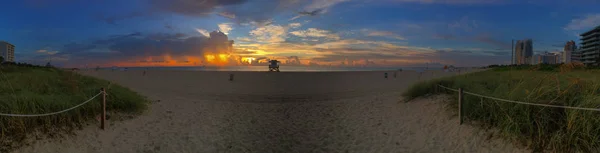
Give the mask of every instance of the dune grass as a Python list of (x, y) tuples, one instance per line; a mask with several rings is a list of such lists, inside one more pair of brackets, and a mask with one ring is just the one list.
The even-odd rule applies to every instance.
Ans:
[[(107, 81), (81, 75), (74, 72), (53, 68), (37, 67), (30, 67), (3, 65), (0, 69), (0, 112), (14, 114), (39, 114), (60, 111), (77, 105), (87, 100), (100, 92), (100, 88), (109, 86), (109, 82)], [(24, 140), (27, 134), (36, 131), (40, 131), (49, 135), (54, 135), (77, 128), (81, 128), (87, 121), (94, 120), (95, 116), (101, 113), (101, 95), (86, 104), (73, 110), (60, 114), (43, 117), (10, 117), (0, 116), (0, 148), (0, 152), (5, 152), (15, 146), (15, 144)], [(107, 91), (107, 110), (110, 112), (120, 112), (138, 114), (145, 110), (149, 101), (144, 97), (135, 92), (113, 83)]]
[[(493, 127), (499, 130), (501, 136), (527, 146), (535, 151), (545, 151), (552, 150), (562, 152), (600, 152), (600, 112), (535, 106), (508, 103), (472, 96), (466, 94), (464, 106), (466, 120), (473, 120), (487, 128)], [(455, 89), (462, 88), (466, 91), (499, 98), (528, 102), (579, 107), (600, 108), (600, 79), (596, 76), (600, 76), (600, 70), (581, 70), (565, 71), (548, 68), (543, 71), (534, 68), (530, 69), (512, 70), (504, 68), (499, 68), (485, 71), (421, 82), (408, 89), (403, 95), (407, 100), (430, 94), (448, 93), (454, 99), (450, 105), (456, 105), (457, 93), (445, 90), (435, 90), (434, 85), (439, 84)]]

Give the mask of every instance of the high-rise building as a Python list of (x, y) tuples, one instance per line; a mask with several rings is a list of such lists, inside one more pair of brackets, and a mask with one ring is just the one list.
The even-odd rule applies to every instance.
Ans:
[(4, 62), (14, 62), (14, 52), (15, 46), (9, 43), (4, 41), (0, 41), (0, 57), (1, 55), (4, 59)]
[(515, 46), (515, 64), (519, 65), (526, 64), (532, 64), (533, 57), (532, 59), (533, 54), (532, 41), (531, 39), (526, 39), (524, 40), (518, 40)]
[(572, 59), (573, 52), (575, 52), (577, 48), (576, 43), (572, 40), (567, 42), (564, 48), (562, 56), (562, 63), (571, 63), (573, 58)]
[(598, 26), (593, 29), (589, 31), (585, 32), (580, 35), (582, 40), (581, 45), (581, 59), (584, 64), (589, 65), (599, 65), (600, 63), (600, 26)]

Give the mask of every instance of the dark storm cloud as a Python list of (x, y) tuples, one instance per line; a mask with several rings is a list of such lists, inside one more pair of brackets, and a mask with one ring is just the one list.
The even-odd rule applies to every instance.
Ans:
[(323, 9), (315, 9), (317, 10), (309, 11), (302, 11), (297, 13), (300, 15), (311, 16), (315, 16), (321, 14), (322, 11), (323, 13)]
[(123, 56), (127, 57), (146, 56), (161, 56), (167, 53), (173, 56), (192, 55), (201, 55), (203, 51), (203, 47), (208, 46), (208, 38), (204, 37), (191, 37), (184, 39), (158, 39), (155, 37), (164, 35), (159, 34), (152, 36), (148, 36), (144, 38), (131, 38), (118, 41), (108, 47), (109, 50), (119, 52)]
[(187, 36), (186, 34), (180, 33), (171, 34), (165, 33), (156, 33), (154, 34), (150, 34), (146, 37), (149, 39), (158, 41), (167, 40), (174, 40), (183, 38)]
[(113, 35), (108, 37), (110, 38), (107, 39), (97, 40), (93, 42), (94, 44), (101, 45), (109, 44), (109, 43), (118, 41), (122, 39), (126, 39), (132, 37), (137, 37), (143, 35), (139, 32), (134, 32), (134, 33), (119, 35)]
[(300, 61), (298, 56), (291, 56), (287, 57), (285, 64), (290, 65), (301, 65), (301, 61)]
[[(187, 37), (185, 34), (177, 33), (156, 33), (143, 35), (138, 33), (110, 36), (106, 39), (94, 41), (92, 44), (85, 44), (71, 43), (64, 46), (58, 54), (46, 56), (34, 57), (36, 59), (55, 58), (59, 57), (63, 59), (68, 59), (70, 63), (106, 63), (145, 59), (147, 57), (161, 57), (167, 54), (179, 62), (186, 61), (183, 59), (177, 60), (183, 56), (191, 56), (202, 57), (203, 53), (208, 52), (225, 52), (232, 48), (233, 42), (229, 40), (225, 34), (220, 35), (214, 31), (210, 38), (202, 36)], [(90, 51), (93, 49), (103, 50), (101, 51)], [(98, 43), (105, 47), (99, 48)], [(162, 59), (155, 59), (159, 61)]]
[[(182, 15), (190, 17), (205, 17), (212, 14), (216, 14), (233, 20), (238, 23), (251, 23), (257, 26), (265, 26), (271, 23), (271, 19), (278, 14), (288, 11), (295, 11), (302, 10), (301, 7), (311, 3), (313, 1), (297, 0), (271, 0), (267, 1), (257, 0), (253, 1), (247, 0), (145, 0), (148, 4), (149, 8), (144, 8), (140, 11), (125, 14), (107, 15), (97, 15), (93, 17), (105, 23), (116, 25), (118, 21), (137, 17), (158, 15), (162, 13), (170, 13)], [(316, 10), (302, 11), (298, 13), (306, 15), (315, 15), (320, 14), (324, 11), (321, 9)]]
[(268, 25), (271, 21), (272, 17), (279, 13), (292, 10), (298, 10), (302, 4), (306, 4), (310, 1), (296, 0), (273, 0), (271, 1), (254, 1), (251, 3), (246, 3), (239, 5), (233, 5), (225, 7), (224, 10), (230, 14), (235, 16), (234, 20), (238, 23), (254, 23), (258, 26), (263, 26)]
[[(156, 15), (163, 12), (172, 13), (188, 16), (195, 17), (203, 17), (211, 14), (216, 8), (222, 7), (242, 4), (247, 2), (249, 0), (146, 0), (143, 2), (147, 2), (151, 8), (146, 8), (135, 12), (120, 14), (107, 15), (105, 14), (92, 16), (95, 18), (103, 22), (108, 24), (117, 25), (117, 21), (140, 17), (147, 16), (151, 16)], [(171, 29), (173, 28), (169, 26), (165, 26), (165, 28)]]
[(169, 1), (163, 0), (150, 0), (148, 1), (154, 9), (179, 14), (190, 16), (205, 16), (211, 14), (218, 7), (237, 5), (242, 4), (247, 2), (249, 0), (167, 0)]

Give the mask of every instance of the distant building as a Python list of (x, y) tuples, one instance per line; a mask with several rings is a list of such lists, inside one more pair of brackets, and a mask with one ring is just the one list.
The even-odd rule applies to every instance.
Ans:
[(562, 56), (562, 62), (560, 63), (571, 63), (573, 58), (573, 51), (574, 53), (577, 49), (576, 43), (572, 40), (567, 42), (564, 48)]
[(535, 55), (532, 61), (531, 60), (532, 64), (559, 64), (561, 60), (561, 54), (559, 53), (550, 53), (546, 52), (544, 53)]
[(580, 35), (581, 37), (581, 60), (584, 64), (589, 65), (599, 65), (600, 63), (600, 26), (598, 26), (593, 29), (589, 31), (585, 32)]
[(523, 40), (518, 40), (515, 46), (515, 64), (519, 65), (528, 64), (532, 64), (532, 62), (530, 62), (534, 59), (532, 58), (533, 54), (532, 40), (530, 39), (527, 39)]
[(4, 41), (0, 41), (0, 56), (2, 56), (3, 57), (5, 62), (13, 62), (15, 61), (14, 56), (14, 52), (15, 46), (9, 43)]
[(557, 64), (564, 63), (563, 56), (564, 58), (564, 52), (553, 52), (552, 54), (556, 55), (555, 56), (555, 60), (554, 58), (555, 63), (553, 64)]

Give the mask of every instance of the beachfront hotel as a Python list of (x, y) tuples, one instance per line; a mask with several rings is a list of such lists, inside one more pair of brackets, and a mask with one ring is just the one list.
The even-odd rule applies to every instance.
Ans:
[(527, 39), (523, 40), (519, 40), (516, 42), (515, 49), (515, 61), (517, 65), (530, 64), (534, 63), (533, 61), (534, 59), (532, 58), (533, 54), (532, 40), (530, 39)]
[(595, 27), (595, 28), (581, 34), (581, 47), (580, 51), (582, 56), (581, 59), (584, 64), (589, 65), (596, 65), (600, 64), (600, 26)]
[(9, 43), (4, 41), (0, 41), (0, 56), (4, 57), (4, 61), (7, 62), (14, 62), (14, 50), (15, 46)]
[(534, 55), (532, 59), (531, 64), (557, 64), (561, 63), (561, 59), (562, 55), (561, 53), (553, 53), (545, 52), (541, 54)]

